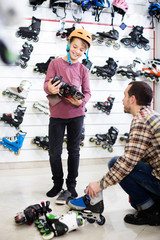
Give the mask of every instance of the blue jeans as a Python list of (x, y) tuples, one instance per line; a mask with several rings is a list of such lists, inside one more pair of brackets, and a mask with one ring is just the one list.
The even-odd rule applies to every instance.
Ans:
[(80, 142), (83, 124), (84, 118), (84, 116), (74, 118), (70, 119), (50, 118), (49, 129), (49, 148), (50, 164), (52, 173), (52, 177), (54, 184), (60, 187), (62, 187), (63, 183), (63, 172), (62, 161), (61, 156), (63, 148), (63, 142), (65, 130), (66, 126), (67, 128), (67, 139), (68, 161), (68, 173), (67, 177), (66, 182), (67, 187), (71, 186), (74, 187), (76, 186), (76, 179), (78, 175), (79, 161), (80, 153), (79, 155), (80, 148), (79, 146)]
[[(130, 173), (130, 174), (125, 177), (119, 184), (123, 189), (130, 197), (130, 202), (133, 207), (137, 209), (139, 207), (147, 208), (151, 206), (156, 200), (160, 200), (160, 181), (151, 174), (152, 170), (151, 166), (141, 161), (140, 161)], [(119, 157), (120, 156), (116, 156), (109, 161), (108, 165), (109, 169), (112, 167)]]

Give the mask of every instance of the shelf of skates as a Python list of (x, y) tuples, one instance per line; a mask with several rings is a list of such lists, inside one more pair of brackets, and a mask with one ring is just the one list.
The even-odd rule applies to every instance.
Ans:
[(81, 227), (86, 225), (87, 222), (92, 224), (95, 222), (101, 226), (105, 224), (105, 218), (102, 214), (104, 210), (103, 193), (99, 192), (97, 197), (91, 199), (87, 194), (81, 197), (76, 199), (68, 199), (67, 204), (69, 211), (63, 215), (55, 215), (50, 207), (49, 208), (50, 202), (46, 200), (46, 203), (43, 201), (39, 204), (30, 205), (21, 212), (18, 212), (14, 218), (15, 222), (17, 226), (19, 225), (23, 226), (25, 224), (30, 226), (34, 224), (40, 233), (43, 239), (48, 240), (52, 239), (55, 237), (61, 236), (77, 229), (79, 232)]

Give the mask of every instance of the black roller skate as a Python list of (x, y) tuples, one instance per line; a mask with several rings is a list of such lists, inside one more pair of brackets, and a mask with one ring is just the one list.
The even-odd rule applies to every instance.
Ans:
[(74, 86), (71, 86), (67, 83), (63, 82), (62, 79), (64, 77), (60, 76), (61, 77), (55, 76), (53, 80), (52, 79), (52, 84), (58, 81), (60, 81), (62, 84), (59, 90), (59, 94), (61, 97), (70, 98), (75, 98), (79, 100), (84, 98), (85, 97), (83, 93), (79, 92), (76, 86), (72, 85)]
[(144, 48), (145, 51), (148, 51), (150, 49), (150, 45), (148, 45), (149, 42), (150, 41), (142, 36), (143, 32), (143, 26), (134, 26), (132, 30), (129, 34), (130, 37), (128, 38), (124, 38), (120, 40), (125, 46), (130, 46), (134, 48), (135, 47), (139, 48), (140, 49)]
[(43, 63), (45, 62), (37, 63), (36, 63), (35, 67), (36, 66), (33, 70), (34, 72), (38, 72), (44, 74), (48, 73), (47, 72), (47, 71), (49, 64), (51, 61), (52, 60), (56, 58), (55, 56), (51, 56), (47, 61), (48, 62)]
[(103, 198), (102, 192), (99, 192), (98, 195), (99, 196), (92, 199), (90, 199), (88, 195), (85, 195), (79, 198), (68, 201), (68, 203), (67, 203), (71, 211), (72, 210), (76, 211), (80, 214), (81, 214), (84, 219), (88, 219), (86, 220), (90, 223), (94, 223), (96, 221), (98, 225), (102, 225), (105, 223), (105, 219), (102, 213), (104, 211), (104, 207)]
[(34, 11), (36, 10), (38, 5), (40, 5), (44, 2), (48, 0), (29, 0), (31, 6), (32, 4), (33, 8), (33, 12)]
[(26, 41), (22, 46), (23, 47), (21, 51), (20, 52), (19, 58), (16, 62), (16, 65), (20, 65), (20, 67), (24, 69), (25, 68), (27, 67), (27, 62), (29, 61), (32, 50), (33, 52), (33, 47), (32, 45), (27, 43)]
[(27, 133), (26, 132), (22, 132), (21, 130), (15, 135), (17, 136), (9, 137), (3, 137), (1, 141), (0, 142), (0, 146), (1, 144), (4, 148), (8, 148), (9, 151), (13, 151), (15, 155), (19, 155), (20, 151), (19, 151), (21, 148), (23, 144), (24, 139)]
[(149, 66), (144, 68), (142, 68), (142, 74), (143, 76), (151, 81), (160, 82), (160, 59), (156, 59), (154, 58), (153, 60), (149, 60), (148, 63)]
[(115, 144), (118, 134), (118, 129), (114, 127), (110, 127), (110, 130), (109, 128), (108, 133), (104, 134), (96, 134), (94, 139), (92, 136), (89, 140), (91, 142), (96, 142), (94, 143), (98, 146), (100, 146), (104, 149), (106, 149), (110, 152), (113, 152), (113, 147), (111, 147)]
[(15, 109), (13, 116), (10, 112), (9, 114), (4, 113), (0, 119), (0, 121), (2, 121), (7, 124), (8, 124), (12, 127), (13, 126), (17, 129), (19, 129), (20, 124), (23, 122), (23, 117), (26, 110), (26, 107), (22, 107), (21, 105), (18, 105), (16, 111)]
[(98, 102), (92, 107), (99, 109), (97, 110), (102, 110), (100, 111), (107, 113), (105, 114), (109, 115), (113, 106), (113, 103), (115, 99), (115, 98), (110, 96), (106, 99), (108, 100), (104, 102)]
[(36, 221), (40, 216), (46, 215), (47, 212), (51, 212), (52, 211), (49, 207), (50, 203), (49, 201), (46, 201), (46, 205), (42, 200), (41, 205), (40, 204), (36, 204), (28, 206), (23, 212), (18, 212), (15, 217), (15, 220), (16, 224), (22, 224), (26, 223), (26, 224), (30, 225)]
[(113, 29), (108, 32), (97, 32), (96, 35), (92, 34), (92, 39), (93, 43), (95, 40), (98, 44), (102, 45), (101, 44), (105, 43), (106, 46), (109, 47), (112, 45), (113, 45), (113, 48), (117, 50), (120, 49), (120, 44), (115, 41), (119, 39), (119, 32), (117, 30)]
[(56, 34), (57, 37), (61, 37), (61, 39), (67, 39), (71, 33), (71, 32), (75, 30), (75, 25), (73, 24), (74, 25), (70, 28), (66, 28), (62, 29), (62, 27)]
[(144, 63), (140, 60), (142, 59), (135, 58), (137, 59), (134, 59), (132, 64), (125, 66), (119, 66), (116, 73), (128, 78), (129, 79), (131, 79), (135, 81), (137, 77), (141, 76), (142, 74), (142, 70)]
[(3, 96), (8, 96), (8, 98), (12, 99), (13, 97), (14, 101), (18, 101), (22, 104), (26, 103), (25, 102), (26, 97), (27, 98), (29, 90), (30, 90), (31, 82), (30, 82), (26, 80), (22, 80), (20, 84), (17, 88), (15, 87), (9, 87), (5, 90), (2, 93)]
[(56, 216), (52, 214), (48, 214), (46, 215), (46, 219), (42, 218), (37, 219), (35, 222), (35, 224), (37, 228), (40, 232), (42, 236), (42, 238), (47, 240), (52, 239), (57, 236), (61, 236), (67, 233), (75, 230), (80, 227), (84, 225), (84, 220), (80, 214), (77, 213), (79, 212), (70, 211), (65, 214), (61, 216)]
[(41, 20), (42, 19), (35, 18), (33, 15), (32, 20), (32, 22), (30, 26), (28, 27), (19, 27), (19, 29), (16, 33), (17, 38), (18, 37), (21, 37), (23, 39), (27, 38), (28, 41), (34, 40), (32, 41), (37, 42), (39, 41), (39, 37), (38, 36), (40, 32)]
[(122, 135), (119, 139), (120, 142), (126, 142), (124, 143), (128, 142), (129, 137), (129, 133), (124, 133), (123, 136)]
[(35, 138), (31, 140), (31, 143), (36, 145), (40, 148), (46, 151), (50, 150), (49, 149), (49, 137), (47, 136), (36, 136)]
[(103, 79), (107, 79), (109, 81), (107, 82), (112, 82), (112, 77), (115, 75), (117, 67), (118, 66), (116, 62), (115, 62), (113, 58), (109, 58), (106, 62), (107, 64), (103, 66), (94, 66), (94, 67), (91, 71), (92, 74), (96, 74), (98, 78), (99, 77), (101, 76)]

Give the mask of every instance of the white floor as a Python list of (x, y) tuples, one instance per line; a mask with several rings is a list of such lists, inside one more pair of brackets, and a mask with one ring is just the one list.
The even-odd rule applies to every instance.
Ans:
[[(1, 217), (0, 230), (0, 239), (3, 240), (17, 239), (22, 240), (35, 240), (42, 239), (40, 234), (34, 225), (30, 226), (24, 225), (17, 226), (14, 221), (15, 214), (23, 210), (30, 205), (38, 203), (48, 200), (51, 202), (50, 206), (54, 215), (60, 215), (66, 213), (68, 209), (66, 206), (58, 206), (54, 204), (55, 198), (48, 198), (45, 194), (52, 186), (50, 168), (48, 162), (41, 163), (37, 162), (31, 166), (24, 163), (20, 164), (12, 164), (12, 166), (5, 164), (0, 164), (0, 213)], [(106, 189), (103, 193), (105, 208), (103, 215), (106, 219), (106, 223), (102, 226), (100, 226), (95, 223), (91, 224), (86, 222), (85, 226), (73, 232), (71, 232), (60, 237), (57, 239), (72, 240), (78, 240), (81, 238), (84, 240), (92, 239), (93, 240), (129, 240), (160, 240), (160, 227), (142, 226), (136, 226), (124, 223), (123, 219), (126, 214), (134, 212), (134, 210), (129, 205), (127, 196), (118, 185)], [(90, 181), (95, 181), (100, 179), (104, 175), (107, 168), (107, 164), (105, 160), (95, 161), (88, 160), (88, 161), (83, 160), (80, 165), (77, 189), (79, 196), (82, 196), (84, 189)], [(64, 160), (64, 171), (66, 176), (66, 164)]]

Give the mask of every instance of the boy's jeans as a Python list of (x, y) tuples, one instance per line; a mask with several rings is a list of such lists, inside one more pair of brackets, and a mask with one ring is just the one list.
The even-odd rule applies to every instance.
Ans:
[[(137, 209), (137, 207), (141, 207), (144, 209), (149, 208), (152, 204), (153, 206), (154, 201), (158, 199), (160, 200), (160, 181), (151, 174), (152, 170), (151, 166), (141, 161), (140, 161), (130, 173), (130, 174), (123, 179), (119, 184), (123, 189), (130, 197), (130, 202), (133, 207)], [(112, 167), (119, 157), (120, 156), (116, 156), (111, 159), (108, 164), (109, 169)]]

